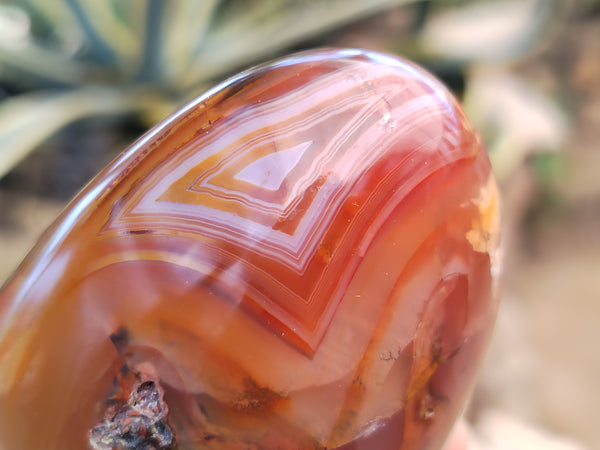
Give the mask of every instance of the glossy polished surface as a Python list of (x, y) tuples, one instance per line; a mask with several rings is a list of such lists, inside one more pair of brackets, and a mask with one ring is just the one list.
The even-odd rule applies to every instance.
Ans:
[(109, 448), (322, 449), (423, 449), (440, 447), (469, 393), (495, 317), (498, 262), (497, 192), (485, 150), (457, 103), (439, 83), (414, 65), (385, 55), (353, 50), (325, 50), (305, 53), (245, 72), (202, 96), (150, 132), (96, 177), (53, 225), (0, 294), (0, 448), (54, 449)]

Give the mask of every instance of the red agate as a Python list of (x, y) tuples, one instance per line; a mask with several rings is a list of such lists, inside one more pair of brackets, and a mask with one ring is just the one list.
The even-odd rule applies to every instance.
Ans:
[(441, 447), (472, 386), (495, 317), (498, 263), (497, 193), (486, 152), (459, 105), (439, 82), (413, 64), (386, 55), (358, 50), (325, 50), (303, 53), (244, 72), (203, 95), (144, 136), (100, 174), (82, 192), (51, 227), (0, 293), (0, 448), (55, 449), (197, 449), (421, 449)]

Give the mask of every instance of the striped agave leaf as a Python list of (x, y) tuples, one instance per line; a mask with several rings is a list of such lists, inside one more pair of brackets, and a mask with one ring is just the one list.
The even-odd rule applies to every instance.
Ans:
[(392, 6), (411, 2), (411, 0), (318, 0), (180, 0), (173, 2), (162, 0), (110, 0), (96, 1), (72, 0), (27, 0), (4, 2), (0, 7), (0, 79), (27, 92), (23, 95), (9, 97), (0, 103), (0, 178), (40, 143), (59, 129), (82, 117), (140, 112), (154, 120), (191, 95), (243, 65), (268, 57), (286, 47), (314, 35)]
[[(303, 41), (391, 7), (418, 2), (426, 12), (432, 3), (436, 13), (471, 3), (427, 0), (159, 0), (9, 0), (0, 3), (0, 81), (26, 94), (0, 99), (0, 178), (48, 136), (79, 118), (137, 112), (154, 121), (220, 79), (252, 63), (268, 59)], [(410, 48), (412, 57), (431, 57), (430, 41), (414, 39)], [(522, 0), (529, 3), (551, 4), (554, 0)], [(141, 92), (152, 93), (150, 102), (140, 98)], [(432, 58), (444, 58), (438, 50)], [(15, 119), (17, 113), (25, 117)], [(446, 53), (452, 59), (452, 51)]]

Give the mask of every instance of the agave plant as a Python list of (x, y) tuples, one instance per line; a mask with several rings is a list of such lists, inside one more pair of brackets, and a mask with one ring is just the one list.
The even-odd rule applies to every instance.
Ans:
[[(6, 0), (0, 4), (0, 96), (3, 88), (11, 94), (0, 100), (0, 178), (49, 136), (70, 123), (85, 117), (112, 116), (135, 113), (149, 125), (164, 117), (182, 103), (229, 74), (245, 66), (274, 56), (309, 39), (389, 8), (411, 3), (420, 7), (416, 28), (419, 33), (406, 42), (391, 39), (388, 50), (397, 51), (431, 62), (448, 61), (461, 66), (490, 56), (511, 57), (526, 50), (544, 25), (553, 1), (539, 0), (508, 2), (509, 10), (516, 8), (524, 19), (509, 35), (492, 36), (491, 41), (479, 38), (465, 51), (465, 44), (457, 43), (464, 51), (457, 52), (438, 31), (446, 29), (447, 36), (461, 37), (448, 23), (460, 24), (456, 17), (487, 4), (488, 17), (491, 5), (503, 4), (507, 1), (480, 2), (417, 0), (208, 0), (110, 0), (94, 1), (72, 0)], [(503, 16), (494, 13), (492, 19)]]
[(8, 171), (33, 148), (61, 127), (82, 117), (140, 112), (150, 123), (163, 117), (177, 105), (216, 80), (241, 67), (321, 32), (409, 0), (295, 0), (182, 0), (175, 2), (160, 0), (103, 1), (59, 0), (27, 0), (0, 4), (0, 76), (4, 84), (24, 94), (5, 98), (0, 105), (0, 177)]

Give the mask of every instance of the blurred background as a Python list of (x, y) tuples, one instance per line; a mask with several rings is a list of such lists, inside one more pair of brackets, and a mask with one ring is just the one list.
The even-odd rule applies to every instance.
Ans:
[(503, 196), (505, 275), (503, 300), (493, 343), (466, 416), (474, 429), (473, 449), (571, 449), (600, 448), (597, 403), (600, 399), (600, 17), (600, 0), (177, 0), (84, 1), (80, 0), (0, 0), (0, 284), (13, 272), (34, 242), (78, 190), (99, 170), (150, 127), (211, 86), (242, 69), (297, 50), (322, 46), (364, 47), (394, 53), (419, 62), (443, 80), (457, 94), (485, 140)]

